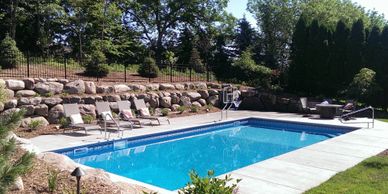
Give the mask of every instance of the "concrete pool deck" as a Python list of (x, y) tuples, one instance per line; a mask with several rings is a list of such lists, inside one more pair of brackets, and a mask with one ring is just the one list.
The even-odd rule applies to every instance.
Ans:
[[(331, 120), (327, 120), (304, 118), (297, 114), (268, 112), (240, 111), (230, 111), (228, 120), (250, 117), (254, 117), (276, 119), (282, 120), (345, 126), (360, 127), (361, 129), (315, 144), (257, 163), (233, 171), (227, 174), (232, 174), (232, 178), (241, 178), (242, 180), (239, 184), (239, 193), (247, 194), (254, 193), (301, 193), (324, 182), (337, 173), (345, 170), (357, 164), (363, 160), (379, 153), (388, 148), (388, 123), (376, 121), (374, 129), (366, 129), (365, 123), (343, 125), (338, 119)], [(97, 131), (90, 131), (88, 135), (84, 135), (82, 130), (76, 133), (69, 133), (54, 135), (48, 135), (32, 138), (31, 142), (38, 147), (40, 151), (46, 151), (104, 141), (104, 135)], [(161, 126), (147, 126), (139, 129), (127, 130), (124, 133), (124, 138), (168, 131), (204, 124), (207, 124), (219, 121), (220, 117), (220, 113), (211, 113), (207, 114), (170, 119), (171, 125), (163, 123)], [(173, 193), (168, 191), (140, 183), (141, 185), (150, 187), (150, 189), (155, 189), (161, 193)], [(133, 183), (139, 183), (126, 178), (121, 178), (115, 175), (114, 179), (118, 179)], [(112, 133), (110, 138), (116, 138), (118, 134)]]

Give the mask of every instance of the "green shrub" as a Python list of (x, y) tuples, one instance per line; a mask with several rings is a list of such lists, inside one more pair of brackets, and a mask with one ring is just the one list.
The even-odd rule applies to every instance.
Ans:
[(181, 106), (177, 108), (177, 111), (181, 114), (188, 108), (185, 106)]
[(382, 90), (378, 85), (375, 80), (375, 76), (376, 74), (373, 70), (366, 68), (362, 68), (358, 74), (356, 74), (353, 80), (350, 84), (348, 88), (345, 92), (349, 97), (366, 102), (373, 103), (374, 100), (381, 91)]
[(71, 122), (70, 121), (67, 117), (62, 117), (59, 119), (59, 123), (62, 129), (63, 128), (68, 128), (69, 127)]
[(49, 192), (53, 193), (55, 191), (57, 187), (57, 183), (58, 179), (59, 171), (53, 170), (48, 169), (48, 186)]
[(23, 55), (19, 50), (16, 45), (16, 42), (7, 34), (0, 44), (0, 64), (1, 68), (7, 69), (8, 68), (16, 68), (17, 62), (19, 59), (20, 61), (23, 56)]
[(104, 64), (106, 60), (106, 56), (105, 55), (101, 50), (102, 49), (94, 49), (96, 50), (92, 50), (90, 55), (87, 57), (87, 61), (85, 65), (85, 69), (84, 74), (88, 76), (101, 77), (106, 77), (109, 73), (109, 69), (106, 64)]
[(199, 108), (196, 106), (191, 106), (190, 109), (190, 111), (194, 113), (198, 112)]
[(91, 124), (93, 122), (94, 118), (92, 115), (83, 115), (82, 118), (85, 124)]
[(169, 112), (169, 109), (165, 108), (164, 107), (161, 111), (162, 116), (168, 116)]
[(233, 64), (240, 82), (245, 82), (249, 85), (255, 87), (259, 87), (264, 88), (266, 89), (270, 87), (271, 81), (272, 70), (271, 69), (261, 65), (257, 64), (256, 63), (252, 58), (252, 54), (250, 50), (249, 49), (241, 53), (240, 59), (239, 57)]
[(192, 67), (193, 68), (195, 72), (200, 73), (204, 73), (206, 70), (205, 66), (204, 66), (202, 61), (200, 57), (200, 55), (197, 49), (195, 48), (193, 48), (191, 52), (190, 60), (189, 63), (190, 67)]
[(214, 177), (214, 171), (210, 170), (212, 171), (208, 171), (208, 175), (205, 177), (200, 177), (195, 171), (191, 171), (189, 177), (190, 175), (190, 178), (191, 182), (187, 183), (186, 187), (185, 187), (178, 191), (179, 194), (231, 194), (237, 191), (237, 184), (242, 180), (238, 179), (234, 183), (230, 184), (230, 182), (234, 182), (234, 179), (231, 178), (230, 175), (226, 175), (224, 180), (222, 179)]
[(39, 128), (43, 126), (43, 122), (40, 120), (32, 120), (28, 125), (29, 130), (33, 131), (38, 129)]
[(139, 75), (143, 76), (144, 77), (155, 78), (159, 76), (160, 71), (157, 65), (156, 64), (154, 59), (150, 57), (146, 57), (142, 65), (140, 65), (138, 71)]

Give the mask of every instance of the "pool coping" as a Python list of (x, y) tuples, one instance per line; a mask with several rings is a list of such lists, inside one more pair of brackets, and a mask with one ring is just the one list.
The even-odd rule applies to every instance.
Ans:
[[(267, 190), (269, 194), (274, 190), (278, 193), (300, 193), (307, 189), (300, 190), (298, 186), (293, 187), (289, 185), (284, 185), (275, 183), (261, 178), (256, 176), (257, 173), (249, 173), (250, 170), (254, 172), (259, 168), (261, 163), (265, 164), (273, 162), (270, 161), (275, 161), (279, 162), (284, 155), (288, 155), (298, 151), (307, 149), (311, 146), (322, 143), (320, 142), (315, 144), (308, 146), (262, 161), (250, 165), (227, 173), (226, 174), (230, 174), (234, 177), (241, 178), (244, 180), (239, 183), (240, 192), (245, 193), (256, 193), (259, 191), (253, 189), (258, 187), (258, 183), (262, 185), (268, 185), (264, 187), (270, 187), (265, 189), (260, 189), (260, 192), (266, 193)], [(356, 128), (344, 125), (338, 124), (321, 123), (301, 121), (297, 121), (291, 118), (290, 119), (282, 118), (269, 118), (257, 116), (245, 116), (247, 117), (242, 117), (219, 122), (214, 122), (217, 123), (226, 123), (233, 122), (246, 119), (261, 119), (275, 121), (292, 122), (290, 123), (305, 124), (323, 126), (327, 126), (345, 128)], [(113, 175), (114, 179), (122, 181), (140, 185), (157, 191), (160, 193), (176, 193), (176, 191), (169, 191), (152, 185), (116, 175), (110, 173), (108, 174)], [(180, 130), (183, 130), (198, 127), (206, 126), (214, 124), (215, 123), (204, 123), (206, 124), (199, 124), (191, 126), (181, 127), (174, 128), (167, 132), (151, 133), (147, 135), (156, 135), (166, 133), (175, 133)], [(315, 183), (314, 185), (308, 184), (310, 187), (315, 186), (331, 177), (339, 171), (330, 171), (330, 169), (328, 173), (326, 168), (322, 172), (326, 175), (318, 181), (314, 178)], [(283, 161), (279, 163), (286, 163), (286, 165), (295, 165), (295, 163)], [(312, 170), (318, 170), (316, 169), (311, 169), (311, 166), (306, 165), (306, 168)], [(353, 132), (355, 131), (351, 131), (338, 137), (341, 137)], [(325, 142), (337, 138), (335, 137), (322, 142)], [(83, 147), (90, 144), (86, 144), (78, 147)], [(135, 137), (140, 137), (145, 135), (132, 136)], [(357, 131), (364, 128), (358, 127)], [(320, 174), (318, 171), (313, 174)], [(217, 177), (223, 177), (225, 174), (224, 174)], [(271, 190), (271, 187), (276, 188)], [(75, 148), (72, 145), (71, 148)], [(60, 149), (66, 149), (65, 147)], [(100, 142), (95, 144), (102, 143)]]

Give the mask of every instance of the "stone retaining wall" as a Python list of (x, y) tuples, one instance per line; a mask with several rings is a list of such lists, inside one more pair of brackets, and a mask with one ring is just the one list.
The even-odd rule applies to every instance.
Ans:
[(26, 125), (32, 120), (37, 119), (41, 120), (46, 124), (50, 123), (54, 124), (58, 123), (60, 118), (64, 116), (63, 103), (75, 103), (79, 104), (81, 114), (87, 114), (96, 117), (95, 101), (106, 101), (111, 102), (111, 107), (113, 111), (118, 111), (116, 102), (122, 100), (129, 100), (133, 103), (133, 99), (144, 99), (147, 105), (152, 108), (157, 112), (166, 107), (172, 111), (176, 111), (181, 106), (194, 106), (201, 107), (210, 104), (214, 106), (219, 106), (219, 96), (221, 88), (221, 84), (199, 82), (195, 83), (153, 84), (131, 84), (99, 85), (90, 81), (77, 80), (71, 82), (65, 79), (35, 79), (29, 78), (21, 80), (0, 80), (0, 84), (5, 85), (9, 100), (4, 103), (0, 103), (0, 111), (2, 114), (22, 108), (26, 110), (26, 117), (21, 125)]

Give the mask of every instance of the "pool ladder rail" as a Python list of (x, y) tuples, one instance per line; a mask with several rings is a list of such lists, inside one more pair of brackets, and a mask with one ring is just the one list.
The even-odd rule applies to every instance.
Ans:
[[(361, 123), (365, 123), (367, 124), (367, 128), (370, 128), (370, 123), (372, 126), (371, 128), (374, 128), (374, 122), (375, 118), (374, 109), (372, 106), (368, 106), (368, 107), (363, 108), (352, 112), (341, 115), (339, 119), (341, 123), (346, 124), (352, 124)], [(358, 113), (368, 111), (366, 110), (371, 110), (371, 113), (372, 121), (364, 121), (356, 122), (358, 121), (352, 122), (347, 121), (349, 120), (344, 120), (345, 118)]]

